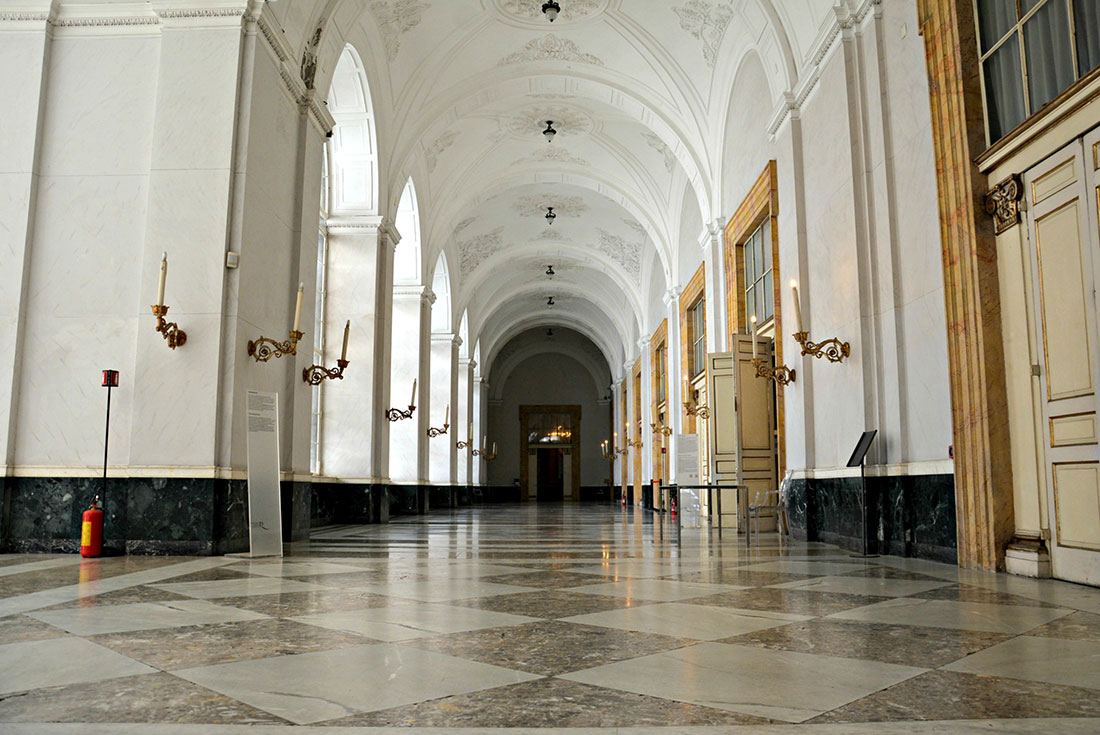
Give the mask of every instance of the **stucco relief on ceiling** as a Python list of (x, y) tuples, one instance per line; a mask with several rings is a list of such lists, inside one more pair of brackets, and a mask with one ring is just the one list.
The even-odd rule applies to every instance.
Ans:
[(706, 0), (689, 0), (683, 5), (672, 9), (680, 18), (681, 28), (702, 42), (704, 58), (708, 66), (713, 68), (716, 63), (718, 50), (734, 14), (732, 7), (726, 2), (710, 2)]
[(595, 55), (582, 52), (574, 42), (567, 39), (562, 39), (550, 33), (541, 38), (532, 39), (519, 50), (504, 57), (498, 62), (498, 66), (504, 66), (529, 62), (553, 60), (604, 66), (604, 62)]
[[(542, 10), (543, 0), (496, 0), (497, 8), (507, 16), (516, 20), (530, 24), (543, 24), (547, 22)], [(556, 24), (565, 24), (579, 20), (587, 19), (604, 10), (608, 4), (608, 0), (569, 0), (563, 3)]]
[(545, 217), (548, 207), (553, 207), (554, 211), (558, 216), (567, 217), (577, 217), (589, 210), (589, 206), (581, 196), (529, 195), (520, 196), (511, 206), (520, 216), (529, 217)]
[(542, 148), (537, 152), (529, 156), (518, 159), (511, 164), (514, 166), (543, 163), (547, 162), (569, 164), (586, 167), (590, 165), (588, 161), (584, 159), (573, 155), (567, 150), (559, 146), (551, 147), (547, 146)]
[(667, 171), (671, 173), (675, 167), (676, 159), (675, 154), (661, 138), (652, 132), (646, 131), (643, 135), (649, 146), (661, 154)]
[(552, 121), (557, 134), (554, 140), (579, 135), (590, 135), (595, 129), (595, 123), (590, 116), (573, 106), (542, 104), (526, 108), (508, 118), (505, 123), (509, 132), (524, 139), (537, 140), (543, 144), (549, 146), (541, 136), (547, 122)]
[(429, 3), (421, 0), (374, 0), (370, 7), (380, 29), (383, 38), (387, 59), (393, 61), (397, 56), (400, 50), (400, 38), (421, 23), (423, 12), (431, 7)]
[(637, 281), (640, 279), (642, 242), (633, 243), (620, 236), (609, 232), (601, 228), (596, 228), (599, 235), (599, 251), (616, 261), (621, 267)]
[(434, 141), (425, 153), (426, 166), (429, 173), (434, 172), (437, 167), (439, 156), (454, 144), (458, 137), (457, 131), (447, 131)]
[(562, 232), (551, 227), (547, 227), (532, 239), (531, 242), (542, 241), (569, 242), (571, 241)]
[(499, 227), (491, 232), (458, 243), (458, 248), (460, 255), (460, 269), (464, 277), (476, 270), (479, 265), (494, 254), (503, 248), (503, 227)]

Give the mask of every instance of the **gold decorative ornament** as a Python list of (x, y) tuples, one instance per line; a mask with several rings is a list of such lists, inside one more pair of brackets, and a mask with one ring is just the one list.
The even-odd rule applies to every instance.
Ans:
[(765, 366), (764, 361), (760, 359), (755, 359), (750, 362), (756, 367), (756, 377), (774, 380), (777, 384), (785, 386), (794, 382), (796, 378), (796, 373), (795, 369), (789, 368), (785, 365), (781, 365), (774, 368)]
[(698, 417), (703, 420), (708, 420), (710, 417), (709, 409), (706, 405), (698, 406), (691, 402), (685, 401), (683, 404), (686, 415)]
[(670, 436), (673, 434), (673, 430), (665, 426), (658, 425), (657, 423), (651, 423), (651, 428), (655, 435)]
[(842, 363), (844, 359), (850, 357), (850, 343), (842, 342), (837, 338), (833, 338), (817, 343), (808, 340), (808, 332), (801, 331), (793, 334), (794, 339), (801, 347), (801, 352), (803, 356), (809, 355), (816, 358), (824, 358), (834, 363)]
[(161, 333), (164, 339), (167, 341), (169, 348), (174, 350), (178, 347), (186, 343), (187, 337), (186, 332), (180, 329), (177, 323), (165, 321), (165, 318), (170, 307), (163, 305), (152, 305), (152, 311), (157, 320), (156, 332)]
[(347, 360), (341, 359), (337, 361), (337, 368), (328, 369), (322, 366), (314, 365), (303, 370), (303, 381), (313, 386), (321, 385), (325, 379), (338, 379), (342, 380), (344, 371), (349, 364)]
[(427, 430), (427, 436), (430, 438), (436, 438), (447, 434), (449, 429), (449, 423), (445, 423), (441, 429), (437, 428), (431, 427)]
[(1014, 174), (996, 185), (985, 195), (985, 211), (994, 218), (995, 234), (999, 235), (1021, 222), (1019, 204), (1025, 191), (1019, 176)]
[(408, 411), (401, 411), (398, 409), (392, 408), (387, 411), (385, 415), (388, 421), (395, 422), (402, 420), (407, 420), (412, 418), (417, 407), (410, 405)]
[[(456, 443), (456, 449), (462, 450), (468, 448), (472, 446), (472, 436), (470, 438), (464, 441), (461, 440)], [(476, 450), (474, 450), (475, 457), (477, 453)]]
[(278, 342), (262, 336), (258, 339), (249, 341), (247, 347), (247, 354), (258, 362), (267, 362), (274, 358), (281, 358), (288, 355), (296, 355), (296, 346), (305, 334), (299, 331), (291, 331), (288, 340), (283, 342)]

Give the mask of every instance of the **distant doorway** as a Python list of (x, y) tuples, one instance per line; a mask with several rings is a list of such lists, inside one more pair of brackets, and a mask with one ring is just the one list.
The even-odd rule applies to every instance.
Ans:
[(537, 501), (543, 502), (563, 501), (564, 493), (564, 451), (559, 448), (541, 448), (536, 450), (537, 454)]
[(547, 501), (578, 500), (581, 476), (580, 456), (581, 436), (581, 408), (575, 405), (563, 406), (536, 405), (532, 406), (520, 406), (521, 452), (521, 498), (526, 501)]

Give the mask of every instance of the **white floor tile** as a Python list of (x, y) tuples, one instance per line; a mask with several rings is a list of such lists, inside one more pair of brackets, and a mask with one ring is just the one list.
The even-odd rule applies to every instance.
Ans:
[[(0, 645), (0, 694), (57, 686), (100, 681), (115, 678), (156, 672), (156, 670), (101, 646), (78, 638), (68, 637), (48, 640)], [(0, 732), (7, 726), (0, 723)]]
[(440, 604), (417, 603), (406, 605), (304, 616), (295, 618), (299, 622), (337, 630), (347, 631), (388, 642), (393, 642), (441, 634), (457, 633), (496, 627), (513, 626), (533, 622), (539, 619), (504, 613)]
[(28, 616), (62, 629), (75, 635), (86, 636), (163, 628), (245, 621), (259, 619), (267, 616), (235, 608), (217, 605), (201, 600), (181, 600), (175, 601), (70, 608), (32, 613)]
[(473, 579), (457, 579), (445, 577), (427, 580), (406, 580), (390, 583), (356, 585), (352, 588), (386, 596), (431, 602), (438, 602), (536, 591), (535, 588), (491, 583)]
[(699, 640), (715, 640), (748, 633), (810, 619), (806, 616), (675, 603), (663, 603), (576, 616), (563, 619), (568, 622), (643, 632)]
[(580, 586), (567, 589), (564, 591), (632, 599), (670, 602), (719, 594), (749, 588), (741, 586), (700, 583), (658, 579), (632, 578), (614, 582)]
[(199, 599), (211, 599), (299, 592), (315, 592), (330, 591), (335, 588), (275, 577), (251, 577), (247, 578), (223, 580), (157, 584), (150, 586), (170, 592)]
[(176, 671), (175, 675), (298, 724), (311, 724), (362, 712), (378, 710), (541, 678), (530, 674), (393, 644), (379, 644)]
[(947, 586), (949, 582), (942, 582), (868, 577), (829, 576), (772, 585), (777, 588), (833, 593), (888, 597), (903, 597)]
[(924, 669), (867, 661), (714, 643), (703, 643), (698, 645), (565, 675), (560, 678), (789, 722), (802, 722), (922, 673)]
[(1028, 680), (1062, 685), (1100, 689), (1100, 646), (1098, 642), (1039, 637), (1021, 636), (973, 654), (944, 668), (951, 671)]
[(1068, 609), (999, 605), (913, 598), (898, 598), (833, 614), (828, 617), (865, 622), (911, 625), (1002, 633), (1021, 634), (1070, 613)]

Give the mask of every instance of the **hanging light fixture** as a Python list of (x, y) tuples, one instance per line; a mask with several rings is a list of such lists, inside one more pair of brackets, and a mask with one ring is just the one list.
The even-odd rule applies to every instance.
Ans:
[(554, 212), (554, 207), (548, 207), (548, 211), (545, 217), (549, 224), (552, 225), (557, 216)]
[(553, 265), (549, 265), (548, 264), (547, 269), (545, 274), (549, 277), (552, 277), (557, 274), (555, 273)]
[(554, 0), (547, 0), (542, 7), (542, 11), (547, 17), (552, 24), (556, 19), (561, 9), (559, 3)]
[(552, 121), (547, 121), (547, 127), (545, 131), (543, 131), (543, 135), (547, 138), (548, 142), (552, 143), (554, 138), (558, 132), (554, 129)]
[(554, 336), (554, 332), (552, 328), (548, 328), (546, 334), (547, 337), (552, 337)]
[(548, 298), (547, 305), (548, 307), (552, 307), (556, 305), (556, 303), (552, 295)]

